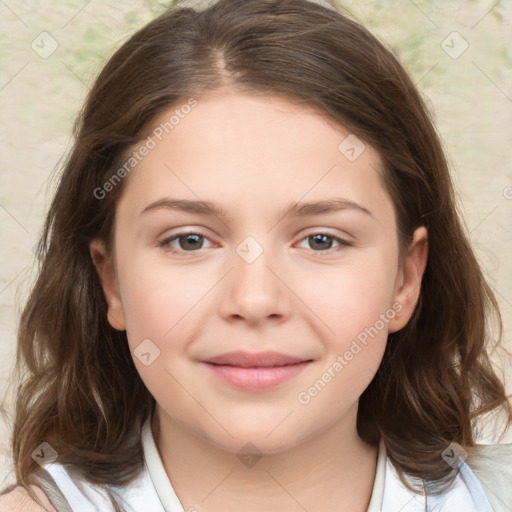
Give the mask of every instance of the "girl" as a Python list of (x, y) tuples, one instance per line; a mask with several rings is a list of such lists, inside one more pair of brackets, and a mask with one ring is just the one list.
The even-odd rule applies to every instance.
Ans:
[(46, 221), (40, 246), (41, 270), (19, 324), (18, 364), (28, 370), (19, 388), (12, 444), (17, 483), (5, 490), (0, 510), (125, 511), (386, 511), (463, 510), (467, 512), (507, 511), (512, 503), (512, 453), (510, 445), (477, 446), (475, 422), (483, 413), (503, 411), (507, 426), (512, 422), (512, 411), (502, 383), (491, 366), (487, 351), (491, 314), (501, 326), (496, 301), (481, 272), (458, 217), (445, 157), (423, 100), (396, 58), (362, 27), (341, 13), (307, 0), (221, 0), (202, 10), (172, 9), (139, 31), (115, 53), (95, 82), (77, 125), (76, 139)]

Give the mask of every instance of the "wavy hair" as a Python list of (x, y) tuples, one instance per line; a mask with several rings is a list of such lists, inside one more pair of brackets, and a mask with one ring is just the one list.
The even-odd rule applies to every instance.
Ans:
[[(113, 54), (97, 77), (74, 127), (75, 139), (46, 219), (39, 247), (39, 274), (20, 319), (16, 363), (20, 375), (13, 428), (12, 447), (17, 483), (27, 488), (37, 466), (30, 454), (44, 440), (57, 451), (59, 463), (79, 468), (86, 481), (104, 486), (128, 484), (143, 467), (140, 427), (153, 410), (156, 403), (139, 376), (130, 354), (125, 331), (114, 330), (107, 321), (107, 304), (88, 247), (99, 236), (111, 247), (116, 204), (126, 180), (122, 180), (101, 200), (95, 192), (111, 178), (157, 116), (171, 106), (225, 85), (233, 85), (250, 94), (275, 94), (315, 108), (374, 147), (383, 161), (382, 177), (395, 207), (401, 251), (405, 251), (416, 227), (427, 226), (429, 237), (429, 254), (418, 303), (410, 321), (402, 330), (390, 334), (382, 362), (371, 384), (360, 397), (357, 424), (359, 436), (371, 444), (383, 438), (389, 458), (405, 484), (416, 493), (415, 477), (435, 484), (434, 492), (441, 492), (455, 476), (440, 454), (454, 440), (469, 451), (476, 443), (475, 420), (494, 410), (505, 411), (507, 425), (512, 424), (512, 409), (503, 384), (490, 363), (489, 344), (503, 335), (497, 302), (479, 266), (458, 213), (446, 159), (428, 107), (396, 55), (347, 13), (305, 0), (219, 0), (204, 10), (173, 7), (138, 31)], [(491, 335), (491, 326), (498, 326), (497, 335)]]

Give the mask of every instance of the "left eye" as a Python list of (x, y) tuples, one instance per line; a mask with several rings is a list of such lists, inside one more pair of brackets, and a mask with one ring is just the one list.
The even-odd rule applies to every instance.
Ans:
[[(312, 241), (314, 246), (315, 245), (321, 249), (319, 251), (315, 250), (314, 252), (327, 252), (332, 248), (332, 241), (335, 241), (342, 247), (347, 247), (352, 244), (347, 241), (335, 236), (324, 233), (315, 233), (307, 236), (301, 240)], [(329, 240), (331, 240), (331, 243), (325, 243)], [(329, 247), (325, 247), (326, 244)]]
[[(159, 245), (169, 252), (175, 253), (186, 252), (196, 252), (200, 249), (204, 249), (202, 242), (209, 239), (203, 233), (197, 232), (182, 232), (172, 236), (163, 240)], [(326, 252), (332, 249), (333, 241), (337, 242), (341, 247), (349, 247), (351, 243), (338, 237), (324, 233), (314, 233), (303, 238), (300, 242), (307, 241), (313, 242), (313, 246), (317, 246), (317, 249), (311, 249), (315, 252)], [(178, 247), (173, 246), (172, 243), (178, 241)]]

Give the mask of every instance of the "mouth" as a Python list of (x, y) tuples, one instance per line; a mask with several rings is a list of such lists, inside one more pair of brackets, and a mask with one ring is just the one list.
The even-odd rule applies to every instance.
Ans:
[(218, 379), (227, 384), (234, 387), (247, 390), (260, 390), (272, 388), (293, 378), (303, 371), (313, 360), (274, 352), (267, 352), (253, 353), (238, 351), (224, 354), (201, 361)]

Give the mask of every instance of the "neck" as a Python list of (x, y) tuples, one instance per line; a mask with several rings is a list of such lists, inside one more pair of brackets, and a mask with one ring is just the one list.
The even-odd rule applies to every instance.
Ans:
[(320, 509), (324, 512), (366, 512), (370, 501), (376, 470), (378, 446), (365, 443), (357, 434), (356, 424), (357, 402), (342, 420), (320, 434), (284, 452), (265, 454), (257, 461), (248, 459), (245, 464), (240, 461), (237, 454), (214, 445), (211, 441), (192, 432), (176, 422), (157, 406), (152, 425), (153, 435), (166, 472), (178, 497), (186, 511), (230, 512), (235, 511), (258, 512), (262, 510), (286, 512)]

